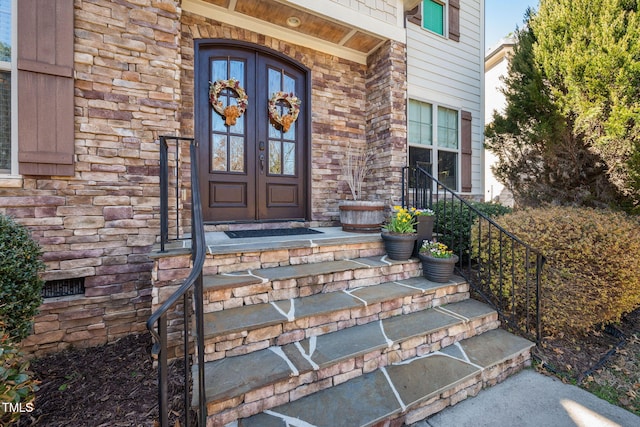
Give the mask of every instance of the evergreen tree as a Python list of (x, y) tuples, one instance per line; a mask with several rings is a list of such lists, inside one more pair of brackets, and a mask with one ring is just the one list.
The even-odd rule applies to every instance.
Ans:
[(622, 192), (633, 207), (640, 208), (640, 20), (638, 0), (541, 0), (538, 14), (532, 19), (531, 26), (538, 39), (534, 49), (534, 55), (548, 78), (556, 104), (565, 116), (573, 116), (572, 133), (582, 135), (589, 147), (603, 159), (611, 182)]
[(498, 159), (493, 171), (497, 178), (513, 192), (516, 203), (525, 206), (535, 206), (541, 203), (569, 204), (598, 206), (614, 203), (617, 197), (616, 192), (608, 182), (603, 162), (588, 149), (582, 134), (573, 132), (573, 115), (563, 113), (556, 103), (556, 98), (543, 71), (535, 60), (534, 47), (537, 41), (536, 35), (529, 24), (535, 14), (529, 9), (525, 15), (525, 28), (516, 31), (514, 49), (503, 91), (506, 98), (505, 113), (494, 113), (493, 120), (485, 129), (485, 147), (495, 153)]

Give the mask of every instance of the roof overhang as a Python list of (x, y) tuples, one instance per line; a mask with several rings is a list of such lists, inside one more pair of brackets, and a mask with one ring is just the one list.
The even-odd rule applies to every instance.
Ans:
[(238, 27), (250, 29), (258, 33), (290, 42), (364, 64), (368, 55), (377, 49), (381, 44), (390, 39), (406, 42), (406, 33), (401, 21), (393, 25), (360, 13), (354, 10), (330, 1), (304, 0), (183, 0), (182, 5), (183, 10)]

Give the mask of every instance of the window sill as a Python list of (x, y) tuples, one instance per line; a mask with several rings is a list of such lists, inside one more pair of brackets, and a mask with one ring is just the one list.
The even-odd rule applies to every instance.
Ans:
[(23, 179), (21, 176), (9, 175), (0, 175), (0, 188), (22, 188), (23, 186)]

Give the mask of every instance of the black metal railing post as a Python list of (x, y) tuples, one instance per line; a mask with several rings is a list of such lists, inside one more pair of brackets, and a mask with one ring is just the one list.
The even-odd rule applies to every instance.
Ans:
[[(160, 136), (160, 176), (161, 198), (160, 202), (161, 228), (160, 233), (161, 251), (165, 251), (165, 244), (168, 240), (168, 190), (169, 184), (168, 141), (175, 140), (178, 145), (180, 141), (190, 141), (191, 179), (191, 247), (192, 269), (182, 284), (148, 319), (147, 326), (154, 339), (153, 353), (158, 357), (159, 419), (160, 427), (168, 427), (169, 402), (168, 393), (168, 314), (181, 300), (183, 307), (183, 340), (185, 385), (184, 402), (184, 426), (190, 426), (191, 391), (190, 386), (192, 358), (190, 349), (191, 323), (189, 315), (191, 307), (189, 296), (192, 297), (195, 320), (195, 336), (198, 365), (197, 375), (199, 392), (197, 406), (198, 424), (202, 427), (206, 426), (206, 396), (204, 378), (204, 336), (202, 271), (206, 253), (206, 247), (198, 176), (197, 151), (197, 144), (193, 138)], [(176, 187), (181, 185), (178, 175), (178, 165), (176, 165)], [(176, 189), (177, 200), (181, 189)], [(178, 219), (175, 227), (180, 226)], [(175, 210), (180, 210), (177, 204)]]
[(165, 253), (165, 245), (168, 240), (168, 159), (168, 144), (165, 136), (160, 136), (159, 140), (160, 146), (160, 224), (160, 251)]
[[(159, 342), (155, 343), (160, 347), (157, 349), (158, 359), (158, 376), (159, 382), (158, 386), (159, 396), (159, 408), (168, 408), (168, 369), (167, 346), (167, 320), (166, 315), (162, 315), (159, 319), (158, 324), (158, 333), (160, 337)], [(161, 426), (168, 426), (168, 411), (159, 411), (160, 423)]]

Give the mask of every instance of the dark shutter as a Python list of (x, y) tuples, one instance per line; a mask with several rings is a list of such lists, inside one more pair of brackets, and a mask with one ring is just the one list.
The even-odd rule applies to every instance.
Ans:
[(472, 116), (470, 112), (462, 111), (461, 114), (461, 180), (462, 192), (472, 192), (472, 150), (471, 146), (472, 138)]
[(459, 0), (449, 0), (448, 21), (448, 35), (449, 39), (456, 41), (460, 41), (460, 4)]
[(19, 172), (24, 175), (74, 175), (74, 128), (73, 31), (73, 0), (19, 0), (18, 5), (18, 143)]

